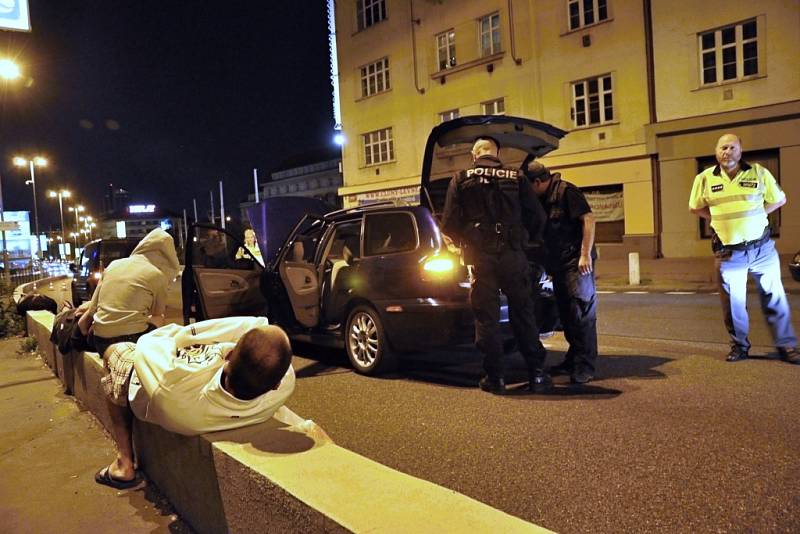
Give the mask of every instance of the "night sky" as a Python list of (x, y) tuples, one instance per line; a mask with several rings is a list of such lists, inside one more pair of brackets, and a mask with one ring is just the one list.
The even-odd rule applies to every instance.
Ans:
[(68, 187), (91, 212), (99, 216), (108, 182), (131, 191), (132, 200), (158, 204), (180, 213), (185, 207), (191, 218), (192, 198), (196, 196), (201, 219), (209, 206), (209, 189), (217, 199), (218, 180), (224, 179), (226, 208), (230, 213), (252, 188), (252, 168), (257, 167), (262, 182), (286, 157), (331, 144), (333, 125), (325, 1), (321, 0), (272, 1), (264, 0), (189, 1), (185, 0), (137, 1), (84, 0), (77, 2), (30, 0), (32, 33), (0, 31), (0, 57), (13, 57), (23, 66), (25, 79), (9, 83), (0, 80), (0, 169), (6, 210), (33, 210), (32, 192), (24, 183), (30, 173), (11, 164), (13, 155), (46, 155), (50, 166), (37, 174), (37, 195), (41, 230), (58, 224), (57, 202), (46, 197), (46, 190)]

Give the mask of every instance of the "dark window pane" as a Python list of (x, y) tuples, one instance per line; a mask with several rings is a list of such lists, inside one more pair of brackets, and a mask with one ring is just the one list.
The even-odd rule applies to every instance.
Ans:
[(592, 125), (600, 122), (600, 111), (599, 98), (595, 96), (590, 98), (589, 103), (589, 121)]
[(588, 80), (588, 90), (590, 95), (592, 94), (596, 94), (598, 91), (598, 80), (596, 79), (590, 79), (592, 80)]
[(606, 90), (611, 90), (611, 76), (607, 76), (603, 78), (603, 89)]
[(583, 100), (580, 100), (576, 101), (576, 109), (579, 114), (581, 114), (585, 112), (585, 101)]
[(744, 65), (743, 74), (746, 76), (753, 75), (758, 73), (758, 65), (757, 58), (752, 59), (744, 61)]
[(608, 17), (606, 0), (599, 0), (598, 5), (598, 20), (606, 20)]
[(584, 24), (592, 24), (594, 21), (594, 17), (593, 0), (584, 0)]
[(703, 74), (703, 84), (713, 83), (717, 82), (716, 81), (716, 68), (709, 69), (704, 69)]
[(576, 126), (582, 126), (586, 124), (585, 113), (580, 112), (576, 114)]
[(704, 53), (702, 57), (703, 63), (703, 68), (705, 69), (714, 68), (716, 63), (715, 52), (711, 51), (713, 52), (708, 52)]
[(613, 110), (612, 95), (608, 94), (604, 96), (605, 120), (608, 121), (613, 120)]
[(757, 26), (756, 21), (751, 21), (743, 24), (743, 38), (746, 39), (755, 38), (757, 35)]
[(735, 27), (730, 27), (722, 29), (722, 44), (729, 44), (735, 42)]
[(722, 52), (722, 56), (723, 64), (734, 63), (736, 62), (736, 51), (735, 47), (729, 47), (727, 48), (723, 48)]
[(575, 96), (579, 97), (584, 95), (584, 85), (583, 83), (579, 83), (574, 85), (574, 88)]
[(580, 26), (579, 7), (577, 3), (571, 3), (569, 7), (570, 29), (575, 29)]
[(714, 32), (708, 32), (710, 33), (703, 34), (701, 38), (702, 45), (702, 49), (705, 50), (714, 48), (715, 44), (715, 36)]
[(736, 64), (723, 65), (723, 80), (728, 80), (736, 78)]
[(757, 41), (746, 43), (743, 46), (743, 59), (746, 61), (757, 57)]

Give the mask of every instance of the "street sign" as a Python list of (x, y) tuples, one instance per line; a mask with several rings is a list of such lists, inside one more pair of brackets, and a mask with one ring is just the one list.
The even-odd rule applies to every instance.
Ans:
[(19, 223), (16, 221), (0, 221), (0, 231), (15, 231), (19, 230)]
[(31, 31), (29, 13), (28, 0), (0, 0), (0, 30), (4, 29), (8, 30), (25, 31)]

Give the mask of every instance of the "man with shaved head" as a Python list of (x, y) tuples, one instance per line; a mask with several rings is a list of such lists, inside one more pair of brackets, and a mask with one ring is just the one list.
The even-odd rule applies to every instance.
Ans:
[(749, 340), (749, 321), (746, 305), (748, 273), (752, 275), (758, 290), (763, 311), (772, 333), (774, 344), (782, 360), (800, 365), (797, 337), (792, 326), (789, 304), (782, 284), (779, 257), (770, 235), (768, 214), (778, 209), (786, 203), (786, 196), (768, 170), (757, 163), (749, 164), (741, 159), (741, 140), (735, 134), (727, 133), (719, 138), (716, 147), (717, 165), (706, 170), (696, 176), (689, 201), (689, 209), (699, 216), (709, 220), (712, 231), (712, 248), (719, 275), (718, 279), (725, 324), (730, 335), (731, 349), (726, 359), (729, 363), (747, 359), (751, 344)]
[(125, 489), (137, 486), (141, 479), (135, 469), (131, 435), (133, 414), (143, 421), (157, 424), (170, 431), (186, 435), (194, 435), (255, 424), (268, 420), (285, 402), (294, 390), (295, 376), (291, 365), (292, 351), (288, 336), (278, 326), (270, 326), (264, 317), (230, 317), (205, 321), (182, 327), (175, 324), (166, 325), (140, 337), (136, 344), (120, 342), (109, 349), (108, 363), (112, 374), (116, 376), (113, 388), (106, 391), (110, 401), (126, 409), (127, 419), (122, 422), (114, 422), (111, 429), (118, 451), (117, 459), (95, 475), (96, 482), (119, 489)]
[(484, 355), (484, 375), (478, 384), (482, 390), (496, 394), (505, 394), (503, 350), (500, 328), (500, 289), (507, 296), (509, 317), (519, 348), (527, 363), (530, 378), (529, 387), (533, 392), (546, 391), (553, 383), (544, 369), (546, 352), (540, 341), (534, 310), (531, 272), (524, 249), (531, 238), (536, 239), (540, 236), (545, 218), (543, 208), (534, 194), (528, 179), (517, 169), (504, 166), (498, 157), (499, 145), (495, 139), (482, 137), (475, 140), (472, 151), (473, 166), (456, 174), (449, 184), (442, 216), (442, 231), (464, 250), (465, 263), (472, 266), (471, 306), (475, 317), (475, 343)]

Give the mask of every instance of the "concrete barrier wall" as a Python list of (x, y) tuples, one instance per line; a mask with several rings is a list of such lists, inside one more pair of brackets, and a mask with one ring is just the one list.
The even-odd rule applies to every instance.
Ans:
[[(189, 437), (171, 433), (156, 425), (134, 421), (134, 440), (139, 467), (164, 493), (183, 518), (200, 533), (318, 532), (511, 533), (549, 532), (456, 492), (396, 471), (338, 446), (315, 424), (297, 417), (289, 411), (290, 417), (244, 428)], [(54, 315), (45, 311), (28, 312), (27, 329), (37, 340), (44, 359), (81, 404), (94, 414), (105, 427), (109, 429), (109, 418), (100, 381), (104, 367), (97, 354), (89, 352), (62, 355), (49, 340)]]

